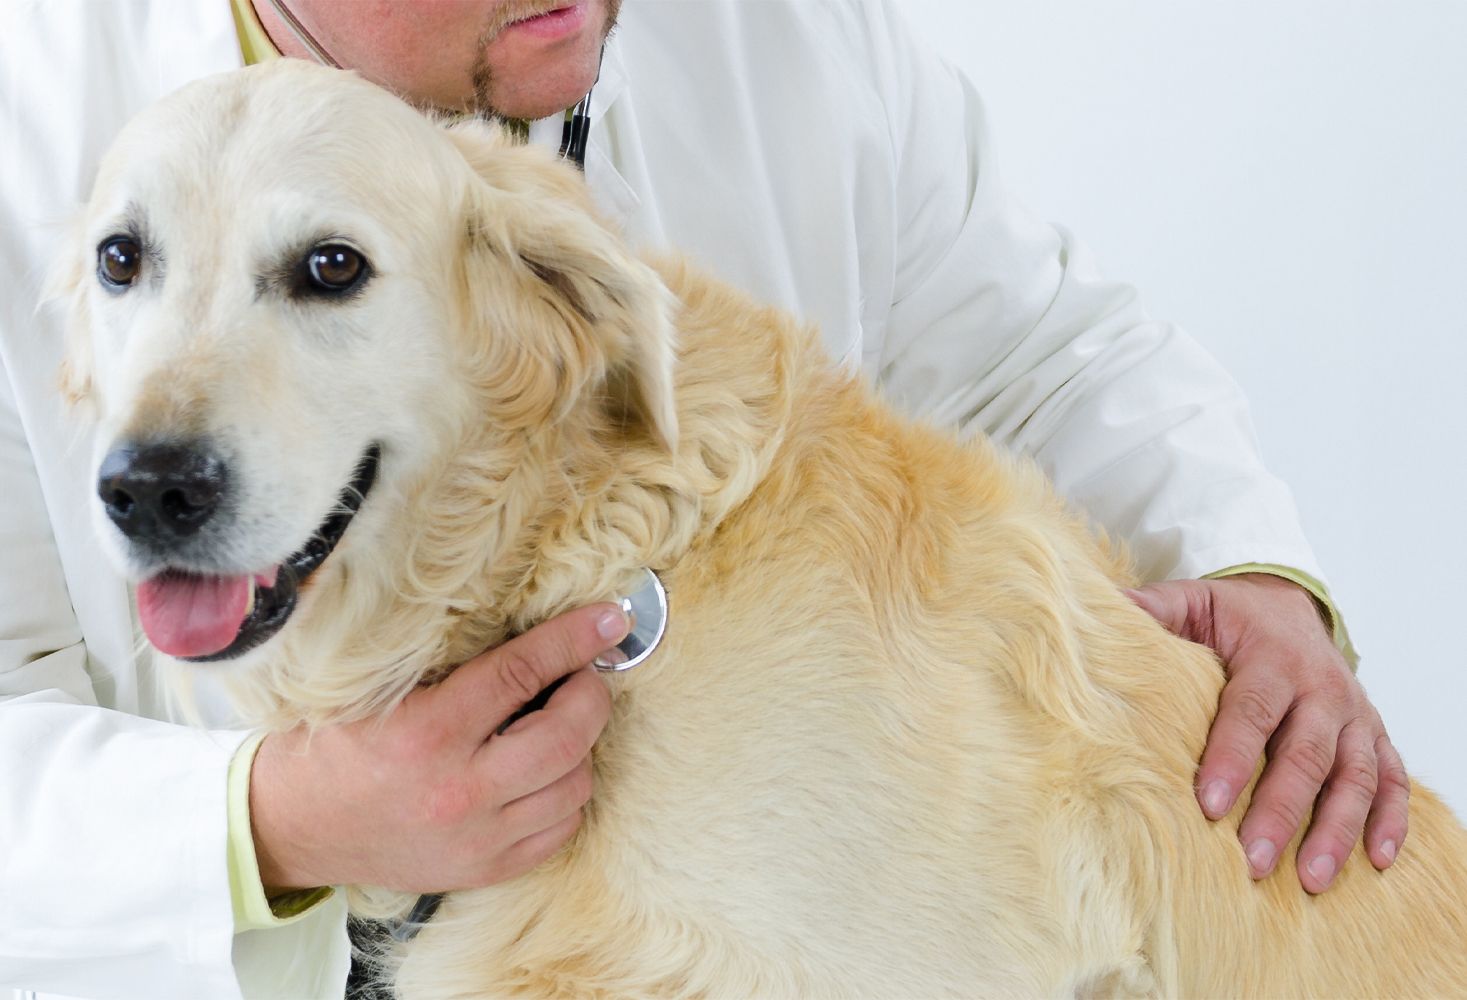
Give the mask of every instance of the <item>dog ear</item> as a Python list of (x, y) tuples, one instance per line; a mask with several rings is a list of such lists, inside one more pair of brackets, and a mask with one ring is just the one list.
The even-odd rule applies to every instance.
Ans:
[[(642, 430), (669, 453), (676, 448), (678, 426), (674, 398), (674, 298), (655, 271), (640, 260), (595, 217), (580, 174), (547, 158), (542, 151), (514, 146), (482, 123), (450, 127), (449, 134), (479, 178), (466, 204), (469, 266), (479, 272), (469, 277), (469, 296), (504, 295), (503, 279), (510, 278), (520, 307), (533, 309), (559, 334), (571, 336), (554, 361), (560, 378), (576, 391), (591, 391), (610, 409), (614, 424)], [(501, 301), (473, 311), (487, 319), (506, 305)], [(484, 274), (484, 268), (498, 269), (499, 275)]]

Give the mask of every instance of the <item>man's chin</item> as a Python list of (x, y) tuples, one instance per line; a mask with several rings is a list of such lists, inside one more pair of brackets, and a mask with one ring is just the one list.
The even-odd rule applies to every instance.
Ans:
[(505, 32), (487, 45), (473, 71), (476, 106), (481, 112), (504, 118), (533, 121), (554, 115), (575, 106), (592, 88), (599, 76), (602, 46), (620, 5), (613, 0), (606, 12), (606, 24), (592, 23), (604, 15), (593, 2), (586, 26), (576, 37), (547, 43), (528, 33)]

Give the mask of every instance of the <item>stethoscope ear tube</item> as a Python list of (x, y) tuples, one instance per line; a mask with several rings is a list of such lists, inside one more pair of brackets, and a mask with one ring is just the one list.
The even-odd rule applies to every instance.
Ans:
[(322, 64), (337, 69), (344, 68), (314, 38), (304, 27), (281, 0), (269, 0), (273, 9), (300, 43)]
[(590, 129), (590, 111), (591, 99), (595, 84), (599, 79), (601, 64), (604, 59), (604, 41), (598, 60), (597, 78), (580, 102), (566, 114), (559, 154), (564, 159), (569, 159), (579, 168), (583, 170)]
[(562, 159), (567, 159), (583, 170), (590, 125), (589, 109), (591, 93), (589, 92), (567, 115), (563, 128), (562, 137), (559, 153)]

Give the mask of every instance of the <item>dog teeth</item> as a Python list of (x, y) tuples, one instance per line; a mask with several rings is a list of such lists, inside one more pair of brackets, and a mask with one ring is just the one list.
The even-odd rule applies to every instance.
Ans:
[(256, 584), (252, 580), (249, 590), (247, 605), (245, 611), (246, 616), (252, 613), (256, 604), (258, 589)]

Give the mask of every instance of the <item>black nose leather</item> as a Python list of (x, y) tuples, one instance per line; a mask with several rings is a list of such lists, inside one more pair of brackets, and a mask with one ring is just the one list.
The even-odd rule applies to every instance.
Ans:
[(227, 466), (223, 460), (198, 442), (158, 444), (125, 444), (113, 449), (104, 458), (98, 474), (98, 493), (108, 517), (128, 538), (165, 542), (193, 535), (213, 517), (227, 493)]

